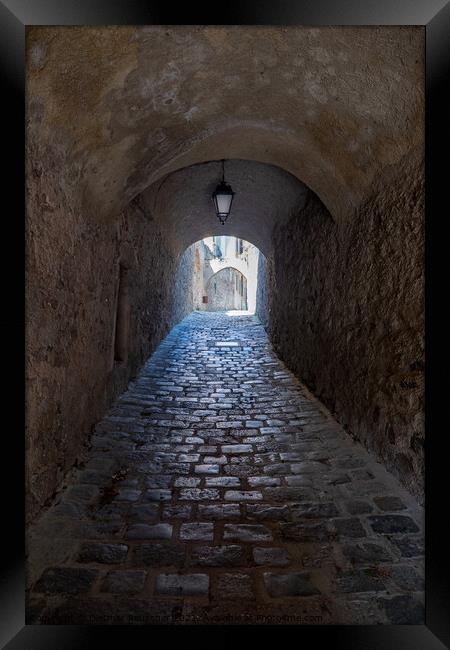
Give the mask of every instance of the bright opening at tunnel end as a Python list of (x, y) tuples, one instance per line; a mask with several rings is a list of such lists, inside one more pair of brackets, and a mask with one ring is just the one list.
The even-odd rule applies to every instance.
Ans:
[(245, 314), (250, 315), (255, 313), (258, 275), (259, 249), (249, 242), (237, 237), (225, 235), (206, 237), (193, 244), (188, 250), (190, 254), (184, 264), (192, 263), (192, 278), (193, 306), (195, 311), (225, 312), (230, 316), (241, 315)]

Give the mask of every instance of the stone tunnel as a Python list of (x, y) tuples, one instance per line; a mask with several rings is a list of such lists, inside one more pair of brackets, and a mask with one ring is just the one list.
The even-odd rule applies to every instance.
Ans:
[[(424, 385), (423, 287), (424, 207), (424, 30), (417, 27), (116, 27), (31, 27), (27, 32), (26, 426), (27, 520), (32, 527), (60, 494), (90, 447), (94, 429), (173, 328), (192, 312), (192, 244), (205, 237), (227, 234), (249, 241), (260, 249), (256, 314), (279, 360), (328, 411), (348, 435), (368, 452), (419, 505), (423, 503)], [(226, 179), (236, 193), (231, 213), (224, 227), (216, 219), (210, 197), (221, 176), (223, 159)]]

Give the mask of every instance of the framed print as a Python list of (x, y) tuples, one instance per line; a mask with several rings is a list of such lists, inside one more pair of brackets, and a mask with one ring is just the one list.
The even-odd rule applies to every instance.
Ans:
[[(446, 276), (444, 175), (448, 173), (448, 83), (450, 12), (445, 1), (372, 4), (228, 3), (226, 7), (172, 9), (156, 2), (27, 3), (11, 0), (0, 4), (5, 120), (6, 251), (17, 241), (19, 253), (6, 263), (4, 341), (9, 363), (5, 414), (14, 415), (4, 433), (6, 536), (2, 590), (2, 640), (6, 648), (75, 648), (97, 643), (139, 644), (154, 627), (220, 631), (293, 627), (301, 640), (347, 648), (444, 648), (449, 641), (447, 543), (440, 531), (445, 518), (447, 351), (445, 292), (438, 285)], [(25, 390), (24, 439), (10, 396)], [(19, 349), (9, 343), (25, 335), (24, 383)], [(8, 277), (23, 280), (23, 295)]]

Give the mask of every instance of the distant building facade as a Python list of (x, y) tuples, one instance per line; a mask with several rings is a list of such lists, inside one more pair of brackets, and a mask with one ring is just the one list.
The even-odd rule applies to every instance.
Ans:
[(254, 313), (256, 304), (256, 287), (259, 249), (242, 239), (229, 236), (218, 236), (206, 238), (194, 244), (194, 264), (193, 275), (194, 309), (208, 311), (247, 310)]

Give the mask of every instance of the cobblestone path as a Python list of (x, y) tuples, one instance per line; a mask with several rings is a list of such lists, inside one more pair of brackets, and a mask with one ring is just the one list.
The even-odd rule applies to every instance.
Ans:
[(173, 329), (133, 382), (95, 429), (85, 464), (73, 472), (73, 478), (29, 533), (27, 623), (209, 624), (214, 623), (266, 624), (331, 624), (423, 623), (423, 511), (389, 473), (350, 438), (326, 410), (285, 367), (272, 350), (264, 330), (254, 316), (194, 313)]

